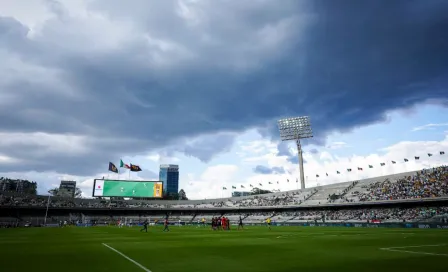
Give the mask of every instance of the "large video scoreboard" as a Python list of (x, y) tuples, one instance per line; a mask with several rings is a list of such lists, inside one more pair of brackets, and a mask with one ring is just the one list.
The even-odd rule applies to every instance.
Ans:
[(94, 179), (93, 197), (127, 197), (131, 198), (135, 197), (152, 198), (161, 198), (163, 195), (163, 183), (160, 181), (144, 181), (122, 180)]

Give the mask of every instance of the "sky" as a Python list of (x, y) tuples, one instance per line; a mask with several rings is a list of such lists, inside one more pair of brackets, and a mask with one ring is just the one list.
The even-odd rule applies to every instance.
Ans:
[[(261, 183), (268, 189), (288, 190), (297, 188), (298, 167), (294, 144), (280, 141), (275, 121), (283, 117), (310, 116), (315, 137), (303, 141), (306, 183), (308, 187), (422, 168), (447, 163), (447, 156), (439, 155), (440, 151), (448, 152), (448, 35), (448, 2), (441, 0), (426, 1), (376, 0), (369, 1), (335, 0), (330, 1), (262, 0), (225, 1), (221, 0), (106, 0), (0, 0), (0, 143), (0, 176), (38, 181), (38, 192), (44, 194), (62, 179), (75, 179), (86, 197), (91, 196), (92, 179), (115, 174), (107, 172), (108, 163), (122, 161), (140, 165), (144, 171), (132, 174), (131, 179), (158, 179), (158, 164), (171, 163), (180, 165), (180, 187), (193, 199), (230, 196), (231, 191), (220, 188)], [(391, 160), (397, 161), (396, 166), (389, 165)]]

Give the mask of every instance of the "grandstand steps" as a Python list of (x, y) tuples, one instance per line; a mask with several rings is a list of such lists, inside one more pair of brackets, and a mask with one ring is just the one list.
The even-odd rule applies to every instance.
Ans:
[(355, 181), (346, 188), (348, 190), (344, 190), (343, 192), (340, 196), (340, 198), (344, 198), (345, 196), (346, 195), (354, 189), (359, 182), (359, 180)]
[(305, 201), (309, 199), (318, 193), (319, 189), (318, 191), (317, 189), (315, 190), (310, 194), (312, 195), (310, 195), (307, 197), (306, 197)]
[(284, 221), (284, 222), (288, 222), (293, 220), (297, 218), (298, 217), (300, 216), (295, 216), (293, 217), (292, 217)]
[(305, 203), (318, 193), (320, 191), (317, 189), (315, 189), (309, 196), (305, 197), (304, 201), (300, 204), (304, 204)]

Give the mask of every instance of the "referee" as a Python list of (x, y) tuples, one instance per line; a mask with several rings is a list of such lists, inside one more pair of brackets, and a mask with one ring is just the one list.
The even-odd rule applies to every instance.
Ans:
[(140, 232), (144, 231), (147, 232), (148, 230), (148, 225), (149, 223), (147, 219), (143, 222), (143, 227), (140, 231)]

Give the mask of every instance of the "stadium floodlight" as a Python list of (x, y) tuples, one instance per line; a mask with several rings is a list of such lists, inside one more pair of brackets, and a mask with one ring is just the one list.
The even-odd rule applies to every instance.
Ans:
[(47, 219), (48, 211), (49, 208), (51, 195), (53, 192), (54, 191), (50, 190), (47, 192), (49, 193), (47, 202), (45, 215), (44, 220), (44, 225), (46, 228), (46, 223)]
[(300, 172), (301, 188), (305, 190), (305, 184), (303, 164), (303, 157), (301, 145), (300, 141), (301, 139), (312, 138), (313, 136), (310, 120), (309, 116), (301, 116), (303, 117), (286, 118), (278, 121), (278, 127), (280, 135), (282, 141), (288, 141), (295, 140), (297, 145), (299, 162)]

